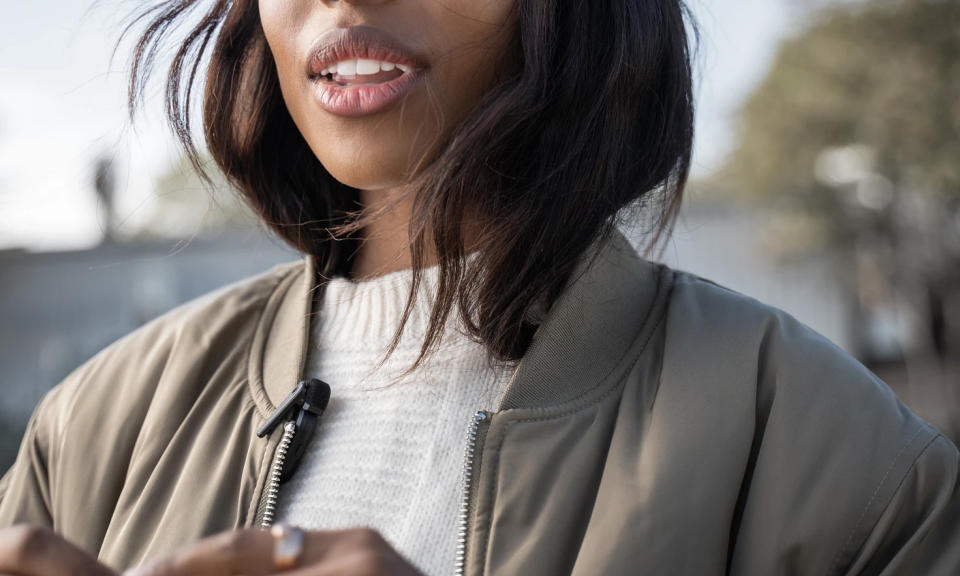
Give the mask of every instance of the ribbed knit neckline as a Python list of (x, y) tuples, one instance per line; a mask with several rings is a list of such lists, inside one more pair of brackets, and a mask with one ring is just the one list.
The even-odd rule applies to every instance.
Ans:
[[(390, 344), (401, 319), (408, 300), (413, 274), (412, 269), (404, 269), (361, 281), (356, 281), (343, 277), (335, 277), (326, 284), (322, 306), (313, 324), (313, 347), (322, 343), (326, 347), (332, 346), (339, 348), (385, 349)], [(439, 270), (438, 266), (424, 268), (419, 289), (401, 340), (402, 345), (408, 346), (423, 339), (426, 333), (435, 296)]]

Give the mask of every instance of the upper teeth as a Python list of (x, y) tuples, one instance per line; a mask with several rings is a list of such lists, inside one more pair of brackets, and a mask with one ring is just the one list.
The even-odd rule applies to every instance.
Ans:
[(354, 59), (352, 60), (347, 60), (336, 63), (321, 71), (321, 75), (336, 74), (343, 76), (370, 75), (379, 73), (381, 71), (390, 71), (396, 68), (405, 73), (410, 71), (410, 67), (402, 64), (397, 64), (389, 62), (365, 59)]

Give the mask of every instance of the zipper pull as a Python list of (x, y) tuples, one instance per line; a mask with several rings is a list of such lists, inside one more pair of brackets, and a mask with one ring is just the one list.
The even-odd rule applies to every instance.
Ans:
[(257, 437), (261, 438), (271, 433), (293, 410), (298, 409), (306, 403), (307, 409), (312, 411), (318, 416), (323, 414), (329, 400), (330, 392), (329, 385), (317, 379), (299, 382), (256, 432)]
[(307, 381), (301, 381), (281, 403), (274, 412), (257, 431), (257, 436), (261, 438), (269, 434), (284, 420), (290, 420), (294, 426), (293, 435), (283, 465), (283, 471), (280, 477), (280, 482), (285, 482), (293, 475), (315, 430), (319, 418), (325, 410), (329, 402), (331, 392), (328, 384), (318, 379), (312, 379)]

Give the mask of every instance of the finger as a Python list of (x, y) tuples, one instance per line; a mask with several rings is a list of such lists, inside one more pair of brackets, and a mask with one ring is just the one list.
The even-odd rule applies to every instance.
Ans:
[[(217, 535), (188, 546), (157, 562), (125, 572), (123, 576), (181, 576), (201, 574), (205, 576), (230, 576), (241, 574), (248, 576), (264, 576), (278, 572), (274, 562), (274, 552), (275, 540), (269, 530), (247, 529)], [(298, 563), (301, 567), (324, 562), (325, 558), (336, 548), (337, 553), (371, 547), (380, 543), (381, 538), (375, 531), (364, 528), (356, 529), (306, 532), (303, 552)]]
[(388, 574), (392, 574), (392, 572), (380, 570), (380, 561), (370, 552), (353, 550), (345, 550), (344, 553), (335, 553), (318, 562), (303, 565), (292, 571), (276, 572), (271, 576), (376, 576)]
[(94, 557), (45, 528), (30, 526), (15, 526), (0, 531), (0, 572), (29, 576), (61, 576), (65, 574), (82, 574), (92, 576), (116, 576), (115, 572), (97, 561)]
[[(156, 562), (125, 572), (123, 576), (180, 576), (201, 574), (205, 576), (230, 576), (241, 574), (248, 576), (265, 576), (275, 572), (274, 555), (275, 540), (269, 530), (245, 529), (216, 535), (181, 549), (169, 556)], [(305, 565), (320, 561), (331, 547), (341, 540), (355, 540), (355, 530), (342, 531), (328, 531), (306, 532), (303, 553), (298, 564)]]
[(421, 576), (419, 572), (398, 554), (377, 531), (369, 528), (357, 528), (335, 532), (314, 532), (314, 541), (321, 537), (326, 545), (322, 551), (315, 548), (305, 555), (305, 561), (300, 563), (300, 567), (291, 571), (275, 572), (273, 576)]
[(192, 575), (215, 576), (228, 576), (239, 574), (250, 576), (261, 576), (269, 573), (272, 568), (272, 539), (269, 533), (258, 529), (247, 529), (223, 533), (204, 539), (185, 547), (158, 561), (125, 572), (123, 576), (179, 576)]

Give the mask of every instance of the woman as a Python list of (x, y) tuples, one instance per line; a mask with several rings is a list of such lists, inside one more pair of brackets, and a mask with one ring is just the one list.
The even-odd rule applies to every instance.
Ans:
[[(565, 2), (560, 0), (217, 0), (200, 19), (174, 58), (166, 93), (174, 128), (194, 155), (188, 101), (205, 47), (212, 46), (204, 95), (204, 133), (213, 158), (265, 221), (308, 257), (183, 306), (114, 344), (72, 374), (37, 407), (18, 458), (0, 493), (0, 571), (21, 574), (105, 574), (137, 566), (146, 574), (575, 574), (956, 574), (960, 568), (960, 491), (957, 448), (902, 405), (870, 371), (789, 316), (701, 279), (642, 260), (613, 226), (631, 206), (652, 219), (651, 247), (670, 230), (688, 170), (693, 126), (688, 40), (679, 0)], [(152, 12), (136, 50), (131, 92), (136, 97), (165, 32), (196, 8), (194, 0), (167, 1)]]

